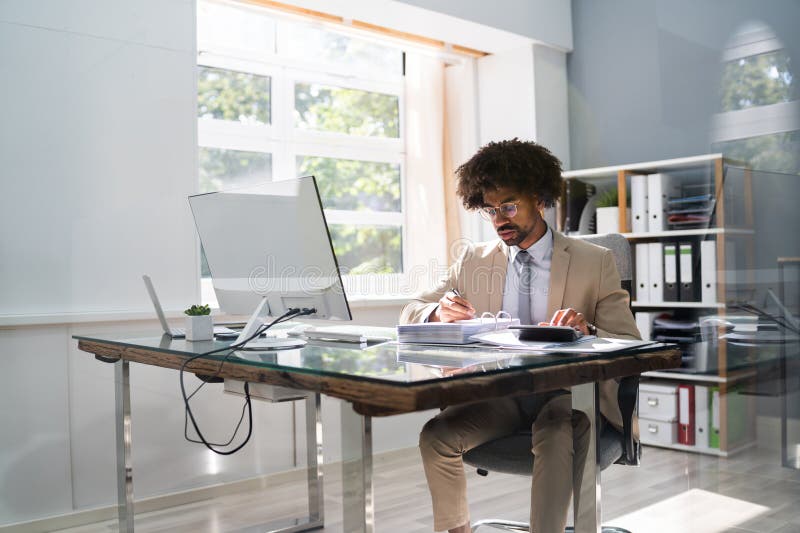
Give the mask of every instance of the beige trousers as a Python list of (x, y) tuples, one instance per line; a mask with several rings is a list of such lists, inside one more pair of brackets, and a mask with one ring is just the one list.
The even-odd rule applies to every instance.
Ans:
[(466, 494), (466, 482), (462, 460), (462, 454), (474, 447), (493, 439), (513, 433), (523, 428), (532, 428), (532, 452), (535, 457), (532, 478), (530, 517), (531, 531), (537, 533), (563, 533), (574, 486), (578, 492), (589, 440), (589, 420), (580, 412), (573, 415), (570, 393), (556, 395), (536, 395), (519, 398), (505, 398), (447, 408), (425, 424), (420, 436), (420, 448), (425, 472), (432, 498), (435, 531), (443, 531), (467, 524), (470, 520)]

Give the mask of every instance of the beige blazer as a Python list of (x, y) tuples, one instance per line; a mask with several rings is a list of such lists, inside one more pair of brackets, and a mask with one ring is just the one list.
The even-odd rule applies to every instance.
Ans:
[[(629, 307), (629, 295), (621, 286), (619, 274), (611, 251), (578, 239), (573, 239), (553, 230), (553, 251), (550, 276), (550, 289), (547, 308), (549, 318), (559, 309), (571, 308), (584, 314), (586, 320), (598, 328), (598, 336), (637, 339), (640, 335)], [(508, 245), (498, 240), (469, 245), (434, 289), (417, 295), (401, 312), (400, 323), (422, 322), (436, 309), (439, 299), (454, 286), (474, 306), (478, 315), (486, 311), (495, 313), (501, 310), (509, 255)], [(600, 382), (600, 411), (616, 428), (621, 429), (622, 419), (617, 400), (618, 382), (614, 380)]]

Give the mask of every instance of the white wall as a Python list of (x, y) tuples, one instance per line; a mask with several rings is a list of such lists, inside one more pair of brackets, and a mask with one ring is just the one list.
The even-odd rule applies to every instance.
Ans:
[(535, 86), (533, 45), (527, 44), (521, 47), (501, 53), (487, 56), (478, 60), (478, 87), (480, 144), (516, 137), (525, 140), (536, 140)]
[(197, 298), (196, 240), (186, 198), (197, 188), (194, 5), (192, 0), (33, 2), (19, 0), (0, 3), (0, 70), (3, 74), (3, 96), (0, 100), (0, 153), (3, 193), (0, 197), (0, 320), (29, 316), (145, 310), (150, 304), (142, 290), (141, 273), (148, 272), (159, 280), (166, 307)]

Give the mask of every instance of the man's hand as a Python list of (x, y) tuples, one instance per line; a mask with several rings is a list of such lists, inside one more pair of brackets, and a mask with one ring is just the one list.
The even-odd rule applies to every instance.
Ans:
[(457, 295), (453, 291), (449, 291), (439, 300), (439, 304), (435, 312), (431, 314), (429, 321), (434, 322), (452, 322), (457, 320), (461, 320), (474, 318), (475, 314), (475, 310), (471, 303), (462, 297)]
[(577, 312), (571, 308), (557, 310), (550, 322), (540, 322), (539, 325), (544, 326), (552, 325), (553, 326), (569, 326), (579, 331), (585, 335), (589, 335), (589, 330), (588, 323), (582, 313)]

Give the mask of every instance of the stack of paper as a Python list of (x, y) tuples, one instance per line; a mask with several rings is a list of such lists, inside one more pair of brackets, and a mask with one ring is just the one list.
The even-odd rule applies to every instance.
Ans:
[(435, 322), (397, 325), (398, 343), (427, 344), (467, 344), (477, 342), (469, 337), (481, 333), (506, 328), (511, 325), (519, 325), (519, 320), (503, 318), (496, 320), (492, 319), (479, 319), (465, 320), (448, 323)]
[(682, 229), (690, 227), (709, 227), (714, 210), (715, 204), (715, 198), (710, 194), (699, 194), (691, 196), (682, 196), (670, 198), (667, 202), (668, 206), (666, 211), (668, 224), (668, 229)]

